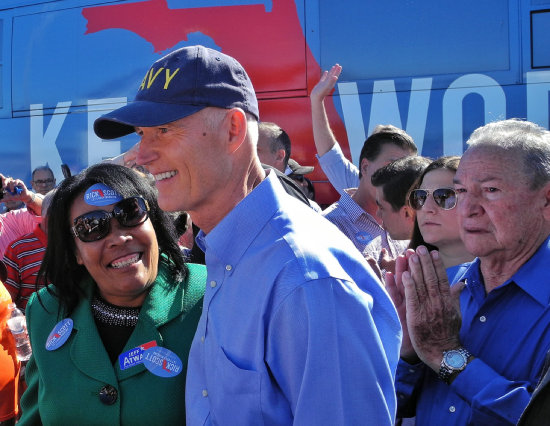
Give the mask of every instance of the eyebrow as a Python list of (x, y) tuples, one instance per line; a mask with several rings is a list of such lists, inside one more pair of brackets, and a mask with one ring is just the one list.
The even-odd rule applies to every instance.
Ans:
[[(485, 177), (473, 180), (477, 183), (484, 183), (490, 181), (502, 181), (504, 180), (500, 177), (490, 176), (486, 177)], [(453, 179), (453, 184), (461, 184), (460, 180), (456, 178), (456, 175)]]

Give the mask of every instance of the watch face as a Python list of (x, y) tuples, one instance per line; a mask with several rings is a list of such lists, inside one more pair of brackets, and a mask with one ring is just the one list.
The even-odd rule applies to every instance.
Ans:
[(446, 353), (444, 359), (446, 364), (452, 368), (456, 369), (460, 369), (461, 368), (465, 365), (466, 361), (465, 357), (459, 352), (454, 350)]

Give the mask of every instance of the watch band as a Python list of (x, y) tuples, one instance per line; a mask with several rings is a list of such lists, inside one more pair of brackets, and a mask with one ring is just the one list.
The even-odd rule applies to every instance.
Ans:
[[(443, 351), (443, 356), (438, 374), (439, 378), (449, 385), (451, 380), (455, 375), (464, 370), (468, 363), (470, 358), (472, 355), (466, 348), (461, 347), (456, 349), (448, 351)], [(456, 356), (463, 358), (461, 364), (456, 366), (451, 365), (446, 361), (449, 356), (457, 357)]]

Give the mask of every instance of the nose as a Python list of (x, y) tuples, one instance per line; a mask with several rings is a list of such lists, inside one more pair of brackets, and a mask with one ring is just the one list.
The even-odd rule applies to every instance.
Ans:
[(110, 221), (111, 228), (109, 233), (106, 237), (107, 241), (107, 246), (111, 247), (124, 244), (128, 241), (133, 240), (132, 228), (125, 227), (121, 226), (115, 218), (111, 218), (111, 223)]
[(155, 149), (156, 142), (156, 138), (153, 132), (147, 129), (143, 129), (140, 142), (137, 151), (136, 160), (135, 158), (136, 164), (146, 166), (151, 163), (159, 157)]
[(473, 192), (462, 192), (458, 194), (457, 206), (459, 217), (470, 217), (478, 215), (483, 213), (483, 208), (480, 203), (479, 196)]
[(432, 194), (429, 194), (426, 198), (424, 205), (423, 205), (421, 210), (425, 212), (436, 213), (438, 209), (438, 208), (437, 204), (436, 204)]

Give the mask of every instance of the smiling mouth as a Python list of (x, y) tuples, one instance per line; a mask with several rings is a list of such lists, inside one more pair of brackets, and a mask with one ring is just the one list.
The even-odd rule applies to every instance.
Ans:
[(120, 269), (131, 265), (136, 263), (141, 260), (143, 253), (137, 253), (132, 255), (131, 255), (115, 261), (110, 264), (109, 266), (115, 269)]
[(178, 173), (177, 170), (174, 170), (170, 171), (164, 172), (157, 174), (155, 174), (154, 177), (157, 182), (160, 181), (167, 179), (168, 179), (174, 176)]

